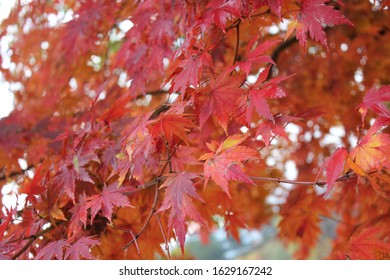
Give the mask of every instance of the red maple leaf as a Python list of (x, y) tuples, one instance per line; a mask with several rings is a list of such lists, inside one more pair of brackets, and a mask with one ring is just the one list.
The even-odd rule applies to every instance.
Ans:
[(290, 141), (287, 134), (284, 129), (284, 126), (289, 122), (296, 119), (297, 118), (276, 114), (278, 115), (274, 116), (275, 122), (269, 121), (271, 120), (266, 120), (259, 124), (257, 129), (256, 136), (257, 136), (261, 135), (262, 139), (267, 148), (271, 143), (272, 139), (277, 136), (280, 136), (284, 138), (288, 141)]
[(384, 86), (380, 88), (373, 87), (368, 90), (368, 91), (365, 95), (362, 102), (358, 105), (359, 111), (362, 116), (362, 124), (369, 109), (380, 116), (390, 118), (390, 109), (386, 106), (385, 102), (390, 102), (390, 86)]
[(209, 2), (206, 8), (208, 9), (205, 16), (204, 22), (207, 26), (213, 23), (222, 30), (225, 30), (227, 21), (233, 18), (233, 16), (240, 17), (241, 15), (241, 1), (229, 0), (230, 1), (220, 0), (215, 0)]
[(90, 236), (83, 236), (67, 248), (65, 253), (64, 255), (64, 259), (79, 260), (81, 256), (82, 257), (86, 259), (94, 259), (90, 251), (90, 249), (92, 246), (100, 244), (100, 242), (92, 237)]
[(320, 42), (322, 44), (327, 47), (327, 41), (326, 36), (323, 25), (348, 24), (353, 25), (340, 11), (336, 10), (331, 6), (324, 4), (330, 1), (328, 0), (300, 0), (299, 3), (300, 7), (300, 11), (297, 17), (296, 37), (304, 48), (306, 45), (308, 34), (313, 39)]
[(261, 90), (253, 89), (253, 88), (248, 91), (248, 105), (246, 113), (247, 121), (249, 123), (251, 122), (253, 109), (255, 108), (258, 114), (263, 117), (269, 120), (274, 121), (274, 118), (266, 99), (264, 97)]
[(266, 4), (271, 8), (271, 12), (272, 11), (281, 18), (281, 12), (282, 4), (282, 0), (265, 0)]
[(122, 194), (125, 189), (124, 187), (117, 188), (118, 183), (116, 182), (109, 185), (108, 187), (104, 187), (102, 193), (94, 195), (88, 198), (88, 205), (91, 209), (91, 225), (95, 217), (98, 212), (101, 211), (102, 215), (108, 219), (111, 222), (112, 215), (114, 206), (121, 207), (126, 207), (130, 205), (126, 196)]
[(258, 37), (253, 37), (253, 39), (248, 43), (246, 53), (247, 55), (243, 59), (227, 69), (227, 71), (231, 71), (237, 67), (238, 67), (247, 74), (248, 76), (252, 68), (253, 63), (266, 63), (275, 64), (273, 60), (268, 56), (263, 54), (271, 47), (279, 42), (279, 40), (267, 41), (264, 42), (255, 46), (256, 42), (258, 41)]
[(288, 76), (284, 76), (273, 78), (268, 80), (268, 75), (271, 68), (271, 64), (260, 74), (256, 82), (256, 83), (251, 87), (256, 89), (261, 90), (263, 96), (273, 99), (281, 98), (287, 96), (288, 94), (279, 84), (283, 81), (293, 76), (294, 74)]
[(147, 164), (147, 162), (151, 160), (150, 153), (153, 152), (152, 137), (149, 131), (148, 126), (153, 122), (149, 120), (151, 113), (144, 116), (140, 116), (134, 120), (128, 130), (127, 135), (124, 146), (125, 150), (128, 155), (128, 160), (120, 160), (118, 164), (119, 174), (119, 183), (121, 184), (125, 178), (130, 168), (130, 175), (134, 177), (139, 180), (142, 178), (142, 173), (143, 169)]
[(381, 117), (377, 119), (357, 146), (351, 151), (350, 155), (354, 160), (356, 164), (366, 172), (369, 172), (373, 169), (379, 168), (380, 166), (384, 166), (390, 169), (389, 159), (390, 161), (390, 155), (388, 151), (390, 150), (390, 135), (385, 133), (381, 133), (377, 132), (384, 126), (387, 126), (390, 122), (390, 118)]
[(36, 196), (41, 194), (45, 189), (43, 185), (41, 183), (42, 179), (44, 178), (46, 174), (42, 171), (42, 165), (40, 165), (36, 170), (34, 176), (32, 180), (26, 179), (23, 186), (20, 190), (21, 193), (23, 193), (27, 194), (26, 201), (26, 203), (31, 202), (29, 203), (36, 204), (37, 200)]
[(215, 116), (215, 117), (218, 122), (226, 132), (230, 118), (236, 114), (239, 106), (237, 101), (245, 91), (239, 87), (245, 79), (245, 77), (241, 75), (233, 76), (229, 76), (228, 72), (225, 72), (218, 76), (216, 80), (210, 80), (210, 88), (206, 88), (195, 95), (197, 106), (200, 106), (199, 117), (199, 123), (201, 128), (211, 115)]
[(75, 152), (72, 157), (71, 153), (61, 164), (59, 173), (55, 176), (58, 184), (67, 195), (73, 200), (74, 200), (75, 189), (76, 185), (76, 180), (85, 181), (83, 182), (95, 183), (93, 181), (84, 167), (86, 164), (93, 160), (98, 161), (96, 155), (93, 151), (89, 151), (84, 154), (81, 149), (77, 154)]
[(245, 161), (258, 158), (258, 152), (251, 148), (244, 146), (240, 146), (239, 144), (245, 141), (247, 137), (245, 136), (237, 134), (229, 137), (218, 146), (218, 143), (214, 141), (211, 143), (206, 143), (208, 147), (212, 152), (211, 153), (207, 153), (200, 157), (200, 160), (205, 160), (204, 167), (205, 185), (210, 177), (212, 179), (229, 195), (228, 186), (228, 181), (232, 180), (250, 183), (253, 184), (249, 177), (244, 173), (242, 161)]
[(381, 259), (376, 257), (382, 253), (387, 254), (390, 252), (390, 244), (385, 242), (380, 237), (382, 231), (383, 233), (383, 229), (379, 227), (364, 228), (359, 234), (351, 238), (347, 244), (347, 249), (343, 252), (338, 252), (338, 255), (345, 258), (356, 260), (360, 259), (363, 260), (370, 260)]
[(282, 0), (254, 0), (253, 3), (254, 7), (254, 11), (257, 11), (258, 8), (262, 6), (267, 5), (271, 10), (274, 13), (280, 18), (281, 18)]
[(161, 206), (158, 211), (163, 211), (171, 209), (169, 219), (169, 227), (174, 229), (182, 250), (184, 247), (186, 228), (185, 217), (188, 216), (195, 221), (204, 225), (203, 219), (192, 203), (191, 198), (192, 197), (204, 202), (202, 198), (197, 194), (192, 179), (198, 176), (194, 174), (182, 172), (184, 173), (176, 173), (168, 174), (166, 179), (160, 188), (166, 187), (165, 197)]
[(70, 220), (70, 222), (68, 228), (68, 236), (72, 236), (76, 234), (81, 230), (82, 226), (86, 227), (88, 212), (89, 204), (86, 197), (85, 193), (81, 195), (79, 195), (79, 199), (78, 203), (73, 206), (69, 211), (73, 214)]
[(60, 239), (62, 240), (54, 241), (48, 244), (40, 250), (35, 258), (35, 259), (40, 260), (50, 260), (54, 258), (60, 260), (64, 259), (63, 258), (63, 251), (68, 245), (68, 244), (65, 239)]
[(288, 78), (292, 76), (292, 75), (285, 77), (279, 77), (271, 79), (267, 81), (268, 75), (271, 68), (271, 65), (261, 72), (255, 84), (249, 88), (247, 99), (246, 116), (246, 120), (248, 124), (252, 121), (252, 117), (253, 109), (256, 109), (259, 115), (270, 121), (275, 122), (274, 117), (268, 104), (266, 99), (268, 98), (275, 99), (284, 97), (288, 95), (286, 91), (281, 87), (280, 88), (279, 83)]
[(7, 260), (11, 259), (12, 253), (16, 251), (19, 247), (18, 245), (11, 243), (9, 239), (3, 240), (2, 241), (0, 237), (0, 260)]
[(172, 80), (172, 90), (175, 92), (183, 92), (187, 86), (191, 85), (195, 87), (199, 84), (199, 79), (201, 74), (205, 67), (209, 67), (212, 63), (212, 56), (206, 51), (204, 51), (199, 54), (193, 55), (180, 61), (174, 72), (170, 77), (175, 76)]
[(0, 229), (0, 241), (2, 241), (4, 233), (6, 230), (9, 224), (11, 223), (13, 214), (13, 210), (8, 210), (6, 207), (6, 212), (7, 216), (4, 222), (2, 218), (1, 220)]
[(326, 193), (325, 195), (329, 194), (338, 177), (342, 174), (344, 168), (345, 162), (348, 156), (348, 152), (346, 148), (342, 147), (338, 148), (337, 148), (333, 155), (326, 160), (320, 169), (319, 174), (318, 172), (317, 179), (321, 173), (325, 170), (326, 170), (326, 180), (327, 188)]
[(178, 143), (177, 139), (181, 140), (188, 145), (187, 132), (193, 127), (193, 123), (189, 119), (185, 118), (185, 114), (160, 114), (158, 118), (151, 124), (150, 133), (154, 139), (162, 139), (167, 141), (171, 146), (174, 142)]

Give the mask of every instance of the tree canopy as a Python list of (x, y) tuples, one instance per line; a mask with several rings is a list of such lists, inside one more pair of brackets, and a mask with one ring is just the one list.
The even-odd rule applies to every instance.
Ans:
[[(322, 225), (325, 220), (336, 223), (328, 259), (390, 259), (390, 189), (389, 160), (390, 86), (389, 1), (271, 0), (152, 1), (98, 0), (18, 1), (11, 13), (0, 25), (1, 51), (1, 74), (15, 97), (15, 109), (0, 121), (0, 259), (140, 259), (171, 258), (168, 242), (175, 238), (184, 253), (187, 233), (197, 233), (206, 244), (211, 232), (220, 227), (239, 242), (241, 229), (259, 229), (273, 221), (277, 221), (278, 237), (283, 243), (296, 245), (295, 258), (306, 259), (323, 234)], [(11, 196), (17, 203), (8, 203)]]

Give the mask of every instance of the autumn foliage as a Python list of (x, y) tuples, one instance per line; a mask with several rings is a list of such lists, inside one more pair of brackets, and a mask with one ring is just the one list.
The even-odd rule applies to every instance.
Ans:
[[(168, 242), (175, 238), (184, 253), (188, 230), (196, 232), (206, 244), (212, 231), (222, 225), (228, 235), (240, 241), (240, 228), (257, 229), (276, 221), (279, 239), (286, 245), (296, 244), (295, 258), (308, 258), (323, 234), (321, 224), (332, 220), (336, 225), (328, 259), (390, 259), (390, 138), (388, 126), (390, 122), (390, 43), (389, 1), (272, 0), (152, 1), (73, 0), (35, 1), (25, 4), (18, 2), (8, 18), (1, 23), (2, 60), (1, 72), (15, 96), (15, 108), (9, 116), (0, 120), (0, 177), (1, 191), (0, 259), (140, 259), (171, 258)], [(6, 203), (11, 196), (17, 204)]]

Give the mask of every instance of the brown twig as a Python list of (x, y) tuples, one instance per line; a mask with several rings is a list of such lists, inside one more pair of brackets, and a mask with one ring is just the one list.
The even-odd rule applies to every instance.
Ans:
[[(299, 185), (316, 186), (322, 187), (326, 185), (326, 181), (301, 181), (291, 180), (282, 178), (260, 177), (262, 176), (250, 176), (249, 178), (254, 181), (264, 181), (282, 183), (295, 184)], [(336, 182), (340, 182), (349, 180), (350, 179), (358, 177), (358, 175), (356, 174), (345, 174), (336, 179)]]
[(167, 251), (168, 259), (171, 259), (169, 250), (169, 246), (164, 230), (160, 219), (158, 215), (158, 213), (156, 213), (155, 216), (158, 223), (164, 240), (165, 246), (165, 250)]
[[(158, 181), (155, 187), (155, 195), (153, 204), (148, 216), (145, 221), (141, 229), (134, 237), (132, 241), (131, 241), (123, 247), (123, 250), (127, 250), (127, 248), (133, 244), (143, 233), (146, 229), (157, 210), (156, 207), (157, 207), (158, 197), (161, 180), (158, 180)], [(171, 154), (168, 154), (168, 158), (161, 171), (157, 178), (162, 178), (165, 171), (167, 167), (168, 167), (173, 156), (183, 141), (181, 139), (174, 149)]]
[(137, 240), (143, 233), (146, 229), (150, 222), (153, 216), (153, 215), (156, 211), (157, 202), (158, 202), (159, 185), (156, 185), (155, 188), (155, 195), (153, 204), (148, 216), (144, 224), (141, 229), (137, 234), (133, 236), (133, 240), (131, 241), (123, 247), (123, 250), (126, 251), (130, 245), (131, 246), (134, 242), (138, 241)]
[(335, 222), (343, 224), (351, 227), (355, 227), (357, 225), (354, 225), (345, 221), (338, 219), (334, 217), (322, 214), (320, 214), (319, 217), (331, 220)]
[(41, 236), (54, 229), (55, 227), (52, 225), (46, 229), (43, 230), (39, 232), (34, 235), (29, 236), (28, 239), (29, 239), (27, 243), (17, 252), (10, 258), (14, 260), (15, 260), (25, 252), (32, 244), (37, 238)]
[(5, 170), (3, 168), (0, 172), (0, 181), (3, 181), (7, 179), (11, 179), (18, 176), (23, 175), (24, 175), (26, 171), (30, 170), (35, 167), (34, 165), (30, 165), (24, 170), (11, 172), (7, 177)]
[[(276, 63), (278, 59), (281, 52), (289, 47), (293, 44), (297, 42), (297, 41), (296, 37), (290, 37), (281, 44), (276, 47), (273, 51), (271, 55), (271, 59)], [(273, 70), (275, 66), (274, 64), (271, 64), (271, 68), (270, 69), (267, 77), (266, 80), (268, 80), (273, 77), (272, 76)]]
[(236, 45), (234, 58), (233, 65), (237, 62), (238, 58), (239, 45), (240, 41), (240, 28), (239, 30), (240, 25), (238, 23), (236, 26)]

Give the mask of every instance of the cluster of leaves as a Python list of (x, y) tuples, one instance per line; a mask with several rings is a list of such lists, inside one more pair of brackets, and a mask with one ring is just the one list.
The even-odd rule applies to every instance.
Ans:
[[(223, 221), (226, 232), (239, 241), (239, 228), (258, 229), (279, 216), (279, 238), (287, 244), (298, 243), (295, 258), (307, 258), (321, 235), (321, 223), (328, 220), (337, 223), (329, 257), (345, 259), (389, 259), (390, 185), (389, 164), (390, 137), (388, 133), (390, 90), (388, 85), (389, 58), (381, 55), (390, 51), (385, 39), (390, 27), (385, 15), (389, 3), (351, 3), (344, 6), (341, 1), (315, 0), (284, 1), (276, 0), (148, 1), (64, 0), (58, 1), (33, 1), (28, 4), (18, 3), (8, 18), (2, 22), (0, 36), (7, 46), (0, 71), (15, 95), (15, 109), (9, 116), (0, 120), (0, 181), (4, 190), (13, 183), (17, 204), (10, 207), (5, 201), (11, 194), (1, 192), (0, 259), (64, 259), (95, 258), (106, 259), (170, 257), (168, 242), (175, 237), (184, 251), (187, 230), (197, 231), (206, 243), (210, 233)], [(298, 169), (297, 180), (281, 179), (292, 172), (283, 170), (292, 163)], [(336, 127), (344, 132), (337, 145), (328, 140)]]

